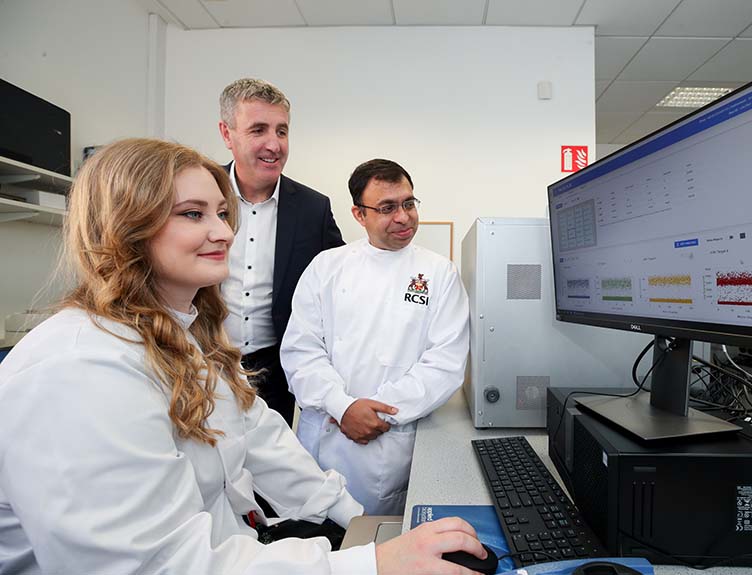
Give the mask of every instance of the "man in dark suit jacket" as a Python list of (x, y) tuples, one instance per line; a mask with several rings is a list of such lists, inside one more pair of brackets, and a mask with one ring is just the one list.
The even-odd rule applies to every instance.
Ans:
[(261, 80), (241, 79), (227, 86), (220, 97), (221, 117), (219, 129), (227, 148), (231, 150), (234, 159), (226, 168), (240, 200), (241, 223), (230, 253), (230, 276), (221, 286), (230, 314), (225, 324), (230, 340), (242, 351), (244, 368), (255, 371), (263, 370), (255, 379), (260, 396), (292, 426), (295, 400), (288, 387), (279, 359), (279, 346), (291, 313), (291, 300), (300, 275), (319, 252), (344, 243), (333, 217), (328, 197), (281, 174), (288, 156), (289, 101), (277, 88)]

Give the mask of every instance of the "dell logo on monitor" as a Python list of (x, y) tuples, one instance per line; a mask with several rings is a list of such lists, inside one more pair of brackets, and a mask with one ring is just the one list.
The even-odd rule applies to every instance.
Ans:
[(641, 326), (640, 326), (636, 324), (630, 324), (630, 329), (634, 331), (642, 331)]

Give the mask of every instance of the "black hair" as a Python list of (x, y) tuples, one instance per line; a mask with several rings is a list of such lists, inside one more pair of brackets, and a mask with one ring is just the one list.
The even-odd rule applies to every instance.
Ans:
[(412, 190), (414, 186), (411, 177), (405, 169), (394, 161), (383, 159), (372, 159), (357, 166), (349, 178), (348, 185), (353, 201), (353, 205), (359, 205), (362, 199), (362, 195), (369, 182), (373, 179), (393, 183), (399, 183), (403, 177), (407, 180)]

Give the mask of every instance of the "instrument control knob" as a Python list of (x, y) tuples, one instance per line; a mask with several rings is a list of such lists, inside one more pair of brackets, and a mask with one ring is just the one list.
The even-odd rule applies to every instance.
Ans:
[(487, 402), (492, 403), (496, 403), (500, 398), (500, 390), (496, 387), (488, 387), (484, 389), (484, 396)]

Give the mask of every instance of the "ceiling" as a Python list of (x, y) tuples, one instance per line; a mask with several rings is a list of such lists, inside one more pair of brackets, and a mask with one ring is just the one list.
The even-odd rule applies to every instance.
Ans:
[(273, 0), (138, 0), (141, 4), (170, 22), (185, 29), (329, 26), (595, 26), (596, 141), (599, 145), (628, 143), (686, 114), (690, 110), (683, 108), (655, 108), (656, 104), (677, 85), (737, 87), (752, 80), (752, 0)]

